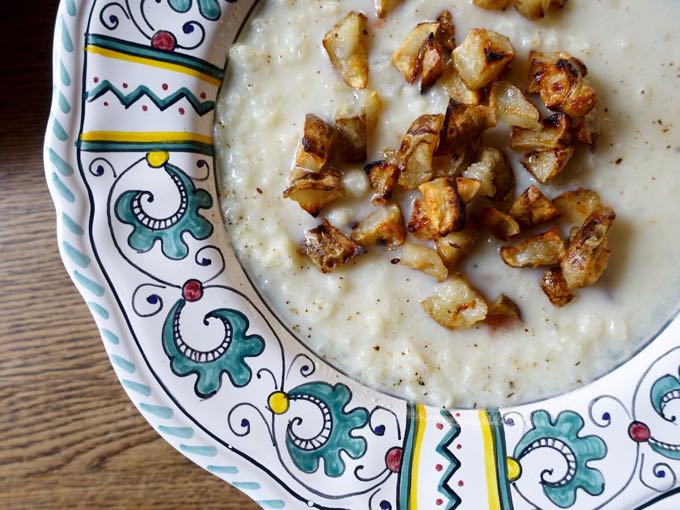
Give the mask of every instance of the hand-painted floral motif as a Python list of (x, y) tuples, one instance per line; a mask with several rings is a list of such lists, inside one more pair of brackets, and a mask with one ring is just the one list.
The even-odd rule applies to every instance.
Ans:
[[(211, 21), (214, 21), (219, 19), (221, 15), (221, 9), (217, 0), (197, 0), (199, 11), (203, 17)], [(188, 12), (191, 8), (193, 4), (193, 0), (168, 0), (169, 5), (178, 12), (183, 13)]]

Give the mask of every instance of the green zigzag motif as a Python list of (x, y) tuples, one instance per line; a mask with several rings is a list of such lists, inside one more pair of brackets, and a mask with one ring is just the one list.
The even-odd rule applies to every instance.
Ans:
[(205, 101), (201, 101), (188, 89), (183, 87), (172, 94), (163, 99), (158, 96), (145, 85), (138, 86), (135, 90), (128, 94), (123, 93), (108, 80), (105, 80), (94, 89), (86, 93), (86, 101), (93, 102), (108, 92), (112, 92), (127, 109), (141, 99), (146, 96), (162, 111), (164, 111), (184, 98), (186, 98), (198, 114), (202, 116), (216, 108), (213, 100)]
[(449, 447), (461, 432), (461, 428), (453, 416), (447, 410), (442, 410), (441, 415), (448, 423), (451, 428), (436, 447), (436, 452), (448, 460), (449, 464), (438, 485), (438, 491), (448, 499), (448, 503), (444, 510), (454, 510), (460, 505), (461, 499), (449, 485), (450, 480), (459, 468), (461, 464), (457, 457), (449, 450)]

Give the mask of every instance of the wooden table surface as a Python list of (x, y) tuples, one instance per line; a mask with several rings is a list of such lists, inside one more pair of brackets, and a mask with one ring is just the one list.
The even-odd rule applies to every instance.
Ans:
[(5, 62), (0, 83), (0, 283), (0, 492), (0, 509), (84, 509), (185, 508), (247, 510), (258, 508), (248, 497), (188, 461), (163, 441), (134, 408), (115, 377), (90, 314), (64, 270), (57, 252), (54, 209), (44, 180), (41, 150), (51, 91), (51, 36), (57, 0), (3, 2), (0, 31)]

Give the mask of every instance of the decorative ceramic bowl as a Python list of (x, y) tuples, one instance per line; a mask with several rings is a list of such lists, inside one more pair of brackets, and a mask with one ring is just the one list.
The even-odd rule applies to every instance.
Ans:
[(314, 356), (280, 322), (255, 291), (228, 244), (217, 201), (212, 133), (216, 98), (228, 49), (255, 3), (251, 0), (133, 0), (129, 1), (63, 0), (59, 10), (55, 39), (53, 107), (45, 147), (46, 174), (57, 209), (59, 245), (66, 267), (92, 312), (117, 375), (139, 411), (169, 443), (199, 465), (247, 493), (264, 508), (375, 509), (548, 509), (641, 508), (675, 493), (680, 469), (680, 431), (676, 417), (680, 411), (680, 320), (673, 321), (634, 358), (605, 377), (571, 394), (515, 408), (449, 411), (399, 400), (358, 385)]

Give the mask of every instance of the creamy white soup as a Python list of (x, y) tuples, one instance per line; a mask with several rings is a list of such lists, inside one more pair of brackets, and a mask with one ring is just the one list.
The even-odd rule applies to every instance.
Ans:
[[(230, 54), (218, 111), (216, 135), (222, 179), (222, 206), (230, 238), (240, 261), (266, 299), (297, 336), (324, 359), (365, 384), (402, 397), (436, 405), (473, 407), (514, 404), (563, 393), (602, 375), (632, 355), (671, 318), (680, 300), (680, 101), (676, 95), (680, 87), (680, 2), (666, 0), (627, 2), (616, 0), (573, 0), (541, 21), (529, 21), (511, 9), (503, 12), (481, 10), (466, 0), (406, 0), (379, 23), (371, 0), (262, 0)], [(445, 112), (449, 97), (440, 85), (424, 93), (407, 83), (391, 62), (391, 55), (418, 22), (435, 19), (444, 8), (452, 13), (459, 44), (472, 28), (484, 27), (508, 36), (517, 53), (510, 75), (512, 82), (525, 89), (529, 50), (566, 51), (589, 66), (589, 78), (598, 94), (602, 132), (596, 153), (581, 146), (565, 171), (549, 185), (538, 186), (550, 198), (581, 186), (597, 191), (618, 216), (609, 236), (611, 255), (608, 269), (596, 285), (580, 290), (575, 301), (562, 308), (553, 307), (539, 287), (542, 269), (511, 269), (498, 257), (499, 242), (484, 239), (459, 267), (471, 284), (490, 299), (503, 292), (519, 306), (524, 323), (497, 330), (484, 325), (455, 332), (434, 322), (420, 304), (438, 286), (431, 276), (391, 262), (394, 254), (378, 247), (325, 275), (298, 250), (306, 231), (317, 226), (324, 217), (345, 233), (371, 212), (371, 192), (362, 164), (342, 169), (347, 198), (332, 203), (315, 219), (294, 202), (283, 198), (306, 114), (313, 113), (332, 122), (339, 105), (361, 99), (365, 91), (351, 89), (333, 68), (322, 45), (323, 36), (350, 10), (364, 11), (369, 19), (369, 88), (380, 93), (384, 107), (375, 132), (369, 137), (368, 161), (380, 160), (384, 148), (398, 148), (403, 135), (418, 115)], [(535, 181), (508, 150), (517, 180), (516, 196)]]

